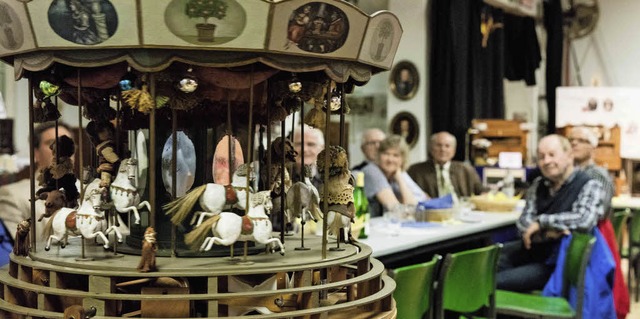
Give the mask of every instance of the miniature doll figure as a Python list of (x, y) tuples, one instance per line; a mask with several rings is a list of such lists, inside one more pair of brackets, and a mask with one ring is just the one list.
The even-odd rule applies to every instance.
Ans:
[(19, 256), (28, 256), (30, 248), (29, 234), (31, 223), (31, 219), (27, 219), (20, 222), (17, 226), (16, 234), (15, 238), (15, 242), (13, 250), (14, 255)]
[[(354, 189), (354, 182), (349, 169), (348, 157), (346, 152), (342, 147), (333, 145), (328, 148), (329, 154), (329, 175), (327, 180), (324, 180), (325, 160), (327, 148), (318, 154), (317, 165), (320, 176), (322, 176), (323, 182), (328, 184), (328, 192), (327, 197), (328, 211), (327, 223), (329, 226), (329, 232), (338, 236), (340, 242), (340, 230), (343, 229), (347, 230), (355, 215), (355, 210), (353, 193)], [(324, 184), (318, 188), (321, 201), (320, 207), (324, 207), (322, 202), (325, 197), (325, 189)], [(354, 242), (350, 232), (341, 234), (348, 236), (348, 242)]]
[(141, 272), (151, 272), (157, 270), (156, 263), (156, 256), (157, 246), (156, 237), (156, 233), (153, 227), (147, 227), (142, 244), (142, 250), (141, 259), (139, 264), (137, 270)]
[(121, 159), (116, 152), (116, 148), (113, 139), (115, 132), (114, 126), (109, 122), (90, 121), (87, 126), (86, 131), (90, 138), (96, 150), (98, 157), (98, 165), (97, 172), (100, 173), (100, 187), (109, 187), (111, 183), (113, 174), (117, 169)]
[(75, 143), (70, 137), (63, 135), (58, 138), (58, 140), (50, 145), (54, 157), (50, 166), (44, 169), (41, 173), (38, 178), (41, 188), (35, 193), (38, 198), (44, 193), (63, 188), (66, 200), (66, 207), (73, 208), (77, 207), (77, 202), (79, 195), (78, 189), (75, 184), (76, 178), (73, 172), (73, 166), (72, 157), (75, 152)]

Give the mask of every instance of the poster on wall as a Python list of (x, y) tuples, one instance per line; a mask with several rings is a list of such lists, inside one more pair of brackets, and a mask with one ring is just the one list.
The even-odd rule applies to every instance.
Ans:
[(619, 126), (621, 134), (620, 139), (620, 154), (622, 158), (640, 160), (640, 88), (589, 87), (561, 87), (557, 89), (556, 112), (556, 127), (562, 127), (568, 125), (600, 125), (607, 127)]

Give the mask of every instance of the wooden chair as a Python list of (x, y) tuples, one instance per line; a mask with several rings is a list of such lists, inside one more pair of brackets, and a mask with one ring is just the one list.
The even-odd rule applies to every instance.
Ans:
[(431, 261), (423, 263), (402, 267), (395, 269), (390, 272), (396, 283), (396, 289), (393, 294), (396, 303), (397, 313), (397, 318), (415, 319), (432, 318), (433, 309), (432, 305), (436, 274), (442, 258), (440, 255), (435, 255)]
[(611, 219), (612, 224), (619, 250), (620, 258), (628, 258), (628, 251), (623, 249), (623, 245), (624, 241), (623, 238), (624, 230), (628, 223), (629, 219), (631, 215), (631, 210), (627, 208), (627, 209), (615, 211), (612, 216)]
[(458, 316), (471, 317), (495, 318), (495, 298), (497, 263), (502, 243), (489, 246), (446, 255), (439, 276), (435, 300), (436, 318), (444, 318), (453, 315), (457, 318)]
[[(497, 290), (496, 295), (496, 308), (498, 314), (510, 315), (525, 318), (582, 318), (582, 313), (585, 287), (585, 275), (587, 267), (596, 238), (591, 234), (575, 233), (572, 236), (567, 253), (563, 273), (563, 287), (562, 289), (564, 297), (550, 297), (533, 294), (521, 293), (503, 290)], [(567, 298), (569, 294), (570, 288), (575, 288), (577, 296), (576, 309), (572, 307)]]

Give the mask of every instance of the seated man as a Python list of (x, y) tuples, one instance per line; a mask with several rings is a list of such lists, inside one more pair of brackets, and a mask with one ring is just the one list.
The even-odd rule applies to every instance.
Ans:
[(377, 128), (372, 128), (364, 131), (362, 135), (361, 144), (361, 149), (366, 159), (360, 163), (352, 168), (352, 171), (357, 171), (361, 170), (368, 164), (376, 161), (378, 154), (378, 148), (381, 141), (385, 139), (386, 135), (383, 131)]
[(553, 134), (540, 139), (537, 154), (539, 167), (543, 176), (536, 179), (527, 191), (525, 208), (516, 224), (521, 234), (521, 239), (507, 243), (503, 247), (498, 265), (497, 288), (507, 290), (524, 292), (542, 289), (545, 285), (554, 269), (561, 236), (572, 231), (589, 232), (594, 228), (603, 209), (602, 197), (603, 187), (599, 181), (590, 178), (586, 173), (574, 169), (571, 145), (566, 138)]
[(599, 219), (607, 218), (610, 212), (610, 206), (614, 191), (613, 183), (611, 177), (606, 169), (600, 166), (596, 165), (594, 160), (595, 150), (598, 144), (598, 138), (593, 130), (586, 127), (574, 127), (568, 136), (569, 141), (571, 142), (574, 158), (574, 166), (578, 169), (582, 170), (592, 178), (601, 182), (604, 188), (603, 196), (604, 214)]
[[(21, 221), (31, 217), (30, 188), (30, 178), (25, 179), (0, 187), (0, 218), (7, 228), (7, 231), (14, 237), (18, 225)], [(50, 166), (54, 158), (50, 145), (56, 141), (56, 137), (55, 122), (46, 122), (34, 128), (34, 135), (32, 139), (34, 150), (35, 174), (39, 175), (44, 169)], [(71, 130), (66, 124), (58, 121), (58, 136), (65, 136), (73, 137)], [(44, 211), (44, 203), (41, 201), (36, 201), (36, 216), (40, 216)], [(36, 191), (38, 186), (36, 181)]]
[(440, 132), (432, 135), (430, 139), (429, 149), (430, 159), (425, 162), (412, 165), (407, 171), (411, 178), (432, 198), (439, 197), (452, 193), (458, 197), (466, 197), (479, 194), (484, 191), (478, 175), (474, 168), (461, 162), (452, 160), (455, 154), (456, 144), (456, 137), (447, 132)]

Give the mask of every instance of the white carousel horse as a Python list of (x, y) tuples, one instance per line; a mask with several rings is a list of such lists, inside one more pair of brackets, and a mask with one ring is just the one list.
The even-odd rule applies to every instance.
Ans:
[[(88, 200), (84, 201), (78, 210), (60, 206), (51, 216), (44, 228), (43, 234), (47, 241), (45, 248), (47, 252), (50, 248), (51, 242), (54, 239), (61, 243), (61, 248), (65, 248), (68, 243), (68, 235), (81, 236), (88, 239), (94, 238), (98, 236), (103, 240), (105, 249), (109, 249), (109, 241), (105, 233), (99, 230), (103, 225), (104, 213), (98, 213), (101, 201), (101, 193), (94, 190)], [(59, 206), (64, 200), (64, 194), (59, 191), (55, 190), (48, 193), (45, 205), (50, 204), (50, 207)], [(119, 240), (122, 239), (120, 234)]]
[(136, 225), (140, 223), (140, 215), (138, 210), (143, 207), (147, 207), (147, 210), (151, 211), (150, 203), (147, 201), (141, 201), (140, 195), (136, 187), (132, 181), (134, 180), (137, 172), (137, 160), (132, 158), (122, 160), (118, 173), (116, 177), (109, 187), (111, 199), (116, 210), (120, 213), (125, 213), (133, 211)]
[[(163, 206), (165, 213), (171, 217), (171, 222), (177, 225), (181, 224), (191, 212), (197, 201), (204, 212), (195, 212), (190, 224), (194, 224), (197, 221), (196, 225), (200, 225), (205, 217), (213, 216), (220, 213), (224, 209), (228, 207), (236, 207), (246, 211), (247, 191), (247, 174), (248, 164), (243, 164), (238, 167), (234, 173), (231, 185), (224, 186), (219, 184), (209, 183), (195, 188), (188, 192), (187, 194), (172, 201)], [(252, 179), (254, 174), (251, 174)]]
[[(234, 213), (228, 212), (223, 212), (205, 221), (199, 226), (185, 236), (185, 242), (192, 247), (199, 247), (199, 251), (209, 251), (214, 244), (229, 246), (238, 241), (254, 241), (262, 244), (269, 245), (278, 244), (282, 256), (285, 252), (284, 246), (278, 237), (272, 237), (272, 225), (268, 215), (272, 206), (269, 191), (263, 191), (252, 195), (255, 206), (248, 209), (246, 216), (240, 216)], [(209, 230), (213, 231), (213, 236), (207, 237)]]

